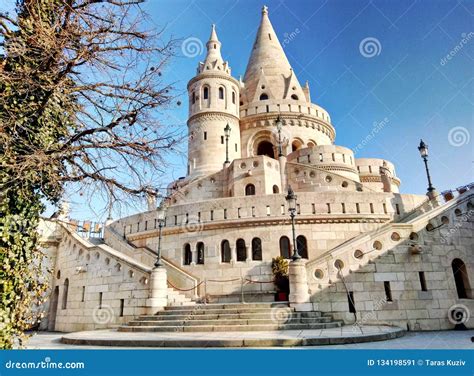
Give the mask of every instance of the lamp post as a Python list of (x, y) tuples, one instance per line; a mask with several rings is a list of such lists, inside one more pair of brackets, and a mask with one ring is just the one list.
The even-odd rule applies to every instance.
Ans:
[(226, 158), (225, 163), (230, 163), (229, 158), (229, 154), (228, 143), (230, 135), (231, 129), (231, 128), (227, 122), (226, 128), (225, 126), (224, 130), (226, 146)]
[(156, 267), (160, 267), (164, 265), (161, 262), (161, 245), (162, 233), (162, 229), (165, 225), (166, 221), (166, 208), (164, 208), (158, 212), (158, 217), (157, 222), (158, 220), (159, 235), (158, 240), (157, 255), (157, 259), (154, 265)]
[(422, 158), (424, 162), (428, 181), (428, 192), (430, 193), (434, 191), (435, 189), (432, 184), (428, 165), (428, 145), (427, 145), (422, 141), (424, 140), (420, 140), (420, 144), (418, 147), (418, 149)]
[(295, 219), (297, 207), (296, 200), (297, 202), (297, 197), (291, 187), (290, 185), (288, 188), (288, 193), (286, 197), (284, 198), (286, 199), (288, 203), (292, 226), (293, 248), (293, 253), (292, 258), (294, 261), (302, 258), (300, 256), (298, 251), (296, 242), (295, 225)]
[(282, 121), (280, 116), (279, 114), (276, 120), (276, 125), (278, 133), (278, 157), (282, 157), (283, 156), (282, 147), (281, 135), (282, 125)]

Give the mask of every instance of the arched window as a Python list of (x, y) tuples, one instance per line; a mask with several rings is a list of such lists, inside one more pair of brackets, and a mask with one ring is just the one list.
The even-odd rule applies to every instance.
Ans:
[(67, 308), (68, 292), (69, 284), (69, 280), (67, 277), (64, 282), (63, 288), (62, 305), (62, 309), (66, 309)]
[(299, 235), (296, 240), (299, 254), (302, 258), (308, 259), (308, 253), (307, 240), (304, 236), (300, 235)]
[(195, 97), (195, 92), (192, 92), (192, 104), (195, 104), (196, 96)]
[(190, 244), (186, 243), (184, 247), (184, 256), (183, 254), (184, 265), (190, 265), (192, 262), (192, 253)]
[(472, 293), (469, 281), (466, 267), (464, 263), (461, 259), (454, 259), (452, 262), (452, 268), (454, 276), (458, 298), (461, 299), (468, 299), (472, 298)]
[(245, 242), (243, 239), (238, 239), (236, 242), (237, 260), (238, 261), (246, 261), (247, 257), (247, 252)]
[(226, 263), (230, 263), (231, 259), (231, 251), (230, 244), (228, 240), (223, 240), (221, 244), (221, 262)]
[(277, 185), (273, 185), (273, 192), (274, 194), (278, 194), (279, 192), (279, 187)]
[(268, 100), (269, 98), (267, 94), (266, 93), (262, 93), (260, 96), (260, 100)]
[(261, 261), (262, 259), (262, 246), (261, 239), (259, 238), (253, 238), (252, 241), (252, 260)]
[(205, 100), (209, 99), (209, 89), (208, 87), (204, 87), (203, 92), (203, 99), (207, 99)]
[(236, 94), (233, 90), (232, 95), (232, 103), (235, 104), (236, 102)]
[(247, 186), (246, 184), (245, 191), (245, 195), (248, 196), (255, 195), (255, 186), (252, 184), (248, 184)]
[(294, 94), (292, 96), (291, 94), (291, 99), (296, 100), (298, 100), (298, 96)]
[(218, 91), (219, 99), (224, 99), (224, 89), (223, 87), (219, 87)]
[(204, 244), (203, 242), (199, 242), (196, 247), (197, 251), (197, 264), (204, 264), (204, 251), (205, 249)]
[(280, 239), (279, 243), (280, 245), (280, 256), (286, 259), (289, 259), (290, 257), (290, 241), (288, 237), (284, 236), (283, 235)]

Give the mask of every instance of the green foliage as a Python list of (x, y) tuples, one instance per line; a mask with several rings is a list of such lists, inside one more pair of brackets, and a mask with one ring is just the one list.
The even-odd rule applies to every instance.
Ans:
[(279, 292), (289, 292), (289, 276), (288, 278), (289, 265), (288, 261), (284, 258), (280, 256), (272, 259), (272, 272), (274, 279), (275, 284)]
[(51, 58), (45, 45), (36, 45), (32, 48), (21, 48), (34, 40), (33, 36), (42, 28), (49, 25), (59, 1), (46, 1), (26, 12), (25, 5), (28, 1), (19, 4), (18, 13), (18, 28), (9, 38), (5, 38), (6, 55), (1, 62), (0, 68), (11, 77), (26, 78), (15, 80), (0, 80), (0, 87), (0, 138), (0, 271), (0, 348), (12, 348), (16, 342), (21, 346), (25, 337), (23, 333), (37, 321), (32, 309), (41, 303), (46, 286), (39, 278), (42, 256), (38, 248), (37, 228), (40, 215), (44, 208), (41, 200), (46, 199), (54, 203), (60, 199), (62, 192), (61, 184), (50, 177), (64, 168), (60, 160), (41, 156), (47, 163), (40, 160), (21, 171), (22, 177), (21, 181), (16, 181), (13, 177), (17, 176), (16, 166), (26, 157), (31, 156), (34, 150), (44, 149), (60, 142), (65, 134), (71, 118), (71, 111), (74, 107), (74, 100), (50, 91), (52, 77), (55, 77), (54, 65), (48, 62)]

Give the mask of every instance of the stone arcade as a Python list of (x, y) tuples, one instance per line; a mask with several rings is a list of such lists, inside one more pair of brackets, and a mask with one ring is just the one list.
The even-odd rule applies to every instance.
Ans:
[[(466, 189), (445, 203), (437, 193), (427, 196), (399, 193), (400, 182), (391, 161), (374, 158), (356, 158), (352, 150), (335, 144), (336, 133), (329, 112), (311, 101), (309, 84), (301, 86), (282, 48), (264, 6), (260, 24), (243, 80), (232, 77), (230, 64), (221, 57), (221, 45), (214, 25), (207, 45), (207, 55), (188, 84), (189, 102), (189, 135), (187, 176), (169, 184), (167, 197), (160, 206), (107, 224), (100, 239), (80, 235), (76, 222), (43, 221), (41, 227), (42, 241), (54, 270), (43, 328), (68, 332), (122, 326), (139, 317), (159, 311), (167, 306), (199, 305), (203, 303), (270, 302), (275, 299), (275, 287), (272, 282), (271, 259), (280, 255), (289, 258), (292, 252), (292, 233), (285, 196), (290, 185), (297, 195), (296, 229), (298, 249), (303, 258), (299, 261), (290, 261), (290, 310), (301, 317), (318, 317), (319, 322), (351, 324), (356, 319), (361, 324), (389, 324), (412, 330), (436, 330), (453, 328), (460, 311), (464, 325), (474, 327), (472, 318), (467, 320), (466, 313), (474, 311), (473, 279), (474, 271), (474, 189)], [(159, 218), (166, 210), (161, 242), (163, 268), (154, 269), (159, 233)]]

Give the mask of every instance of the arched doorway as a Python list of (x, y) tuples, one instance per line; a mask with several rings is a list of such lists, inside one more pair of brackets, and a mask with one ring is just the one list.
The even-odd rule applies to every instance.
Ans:
[(268, 141), (262, 141), (258, 144), (257, 149), (257, 155), (264, 155), (273, 158), (275, 158), (274, 148), (272, 143)]
[(452, 268), (456, 286), (457, 293), (459, 299), (468, 299), (472, 298), (472, 293), (469, 281), (466, 267), (463, 261), (457, 258), (452, 261)]
[(57, 311), (58, 307), (59, 293), (59, 286), (55, 286), (51, 299), (50, 303), (48, 321), (48, 331), (54, 331), (55, 329)]

